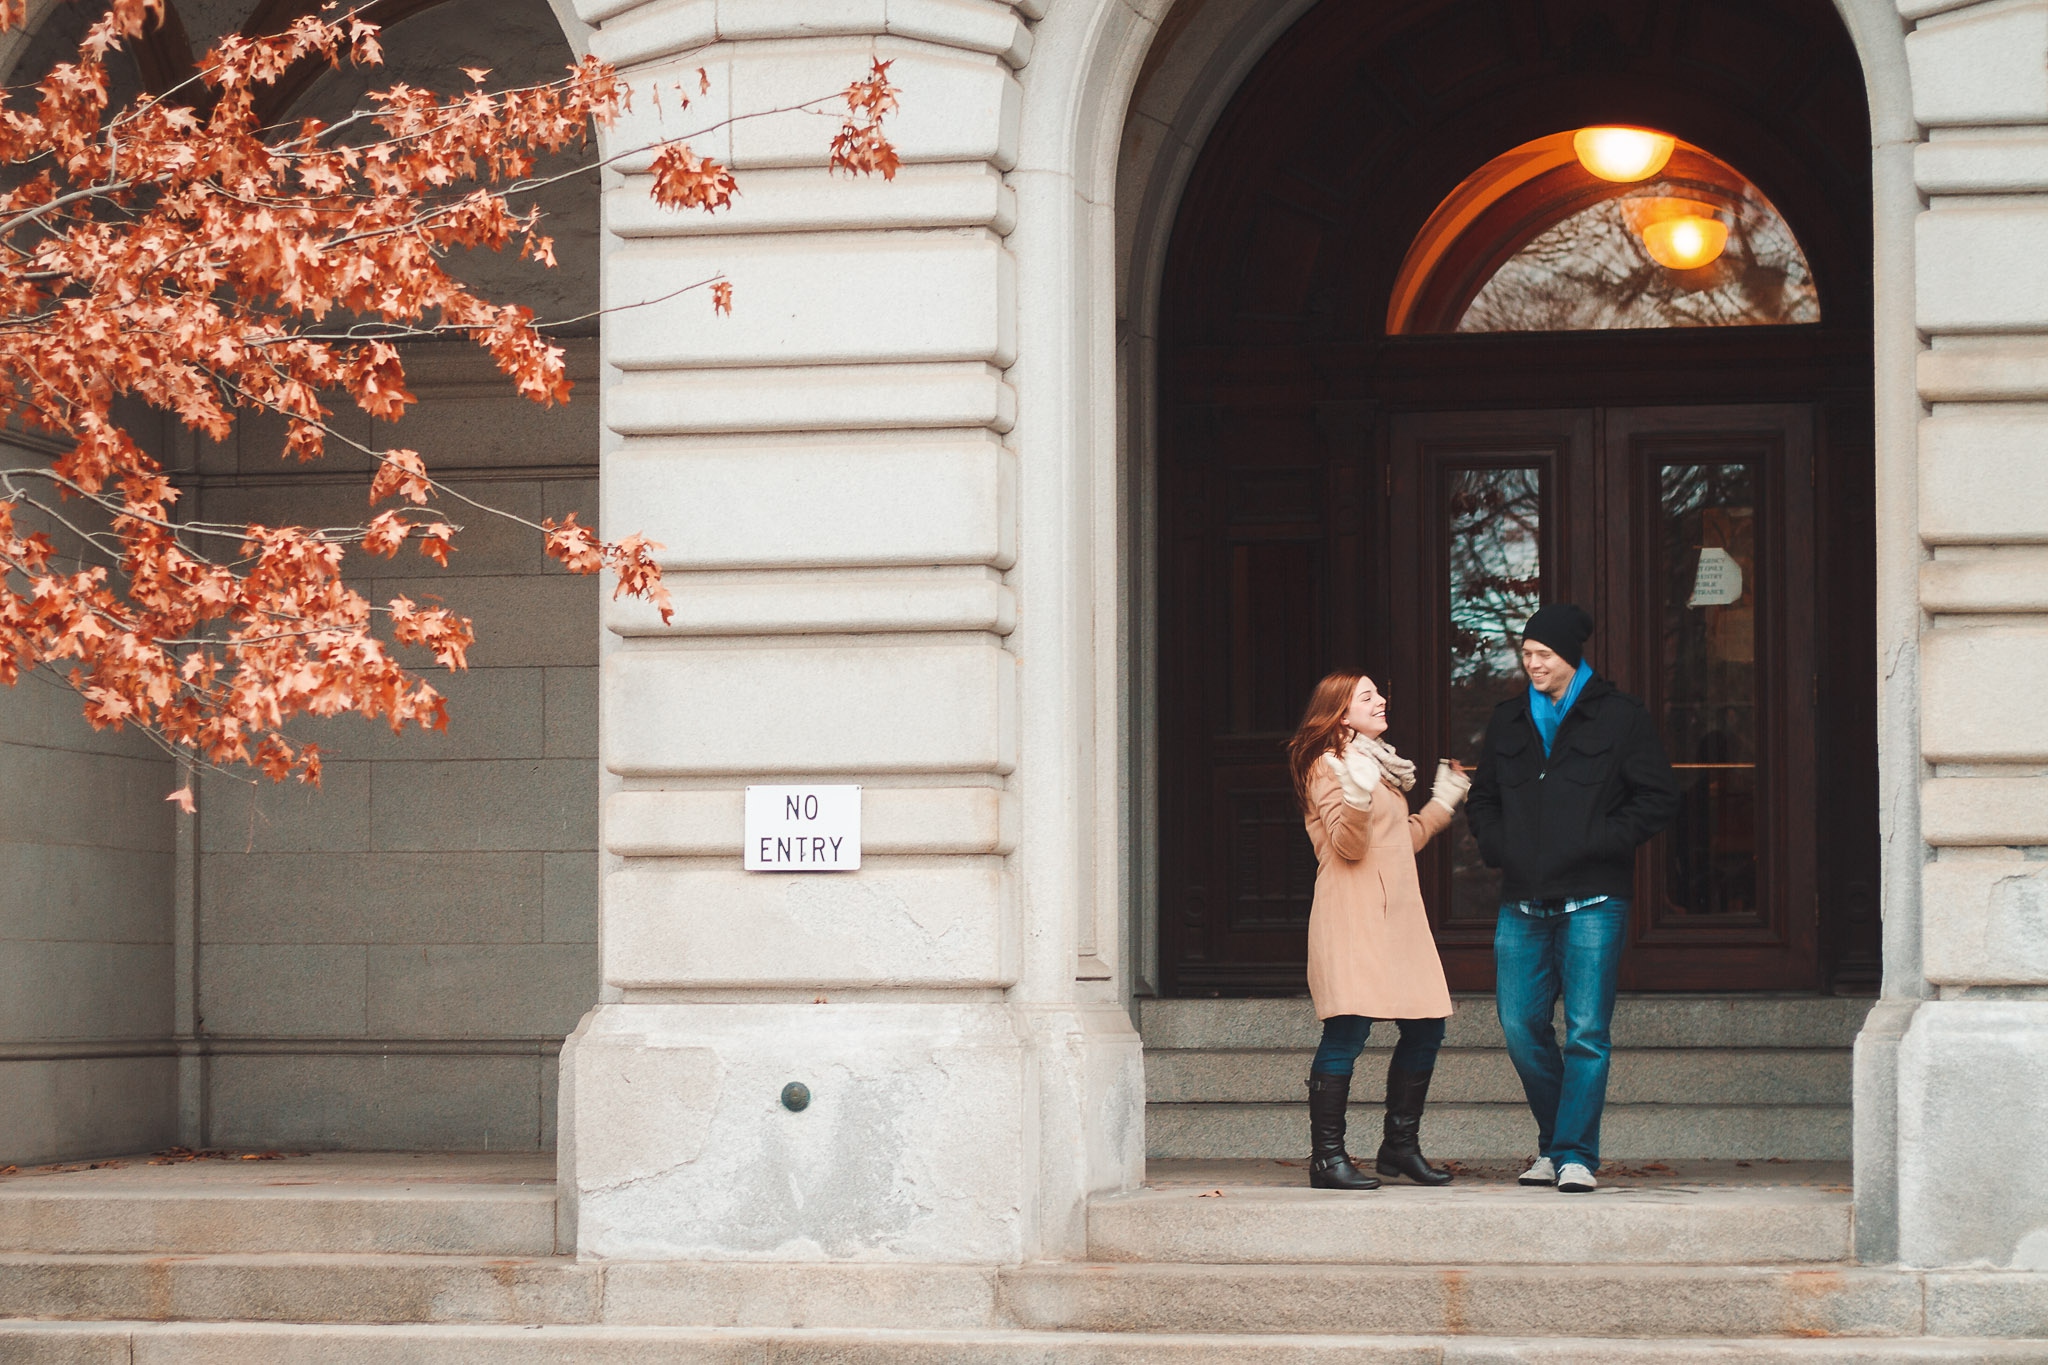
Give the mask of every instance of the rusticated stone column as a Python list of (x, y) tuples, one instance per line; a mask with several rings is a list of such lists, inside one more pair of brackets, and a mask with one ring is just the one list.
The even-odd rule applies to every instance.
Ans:
[[(603, 513), (608, 534), (641, 530), (658, 540), (678, 611), (669, 626), (635, 603), (607, 608), (601, 722), (605, 782), (601, 998), (564, 1050), (561, 1185), (584, 1256), (999, 1263), (1079, 1251), (1087, 1195), (1135, 1181), (1143, 1158), (1139, 1047), (1122, 1004), (1114, 783), (1117, 701), (1087, 608), (1094, 492), (1055, 420), (1020, 420), (1016, 162), (1035, 4), (976, 0), (578, 0), (595, 52), (621, 66), (642, 90), (619, 146), (742, 116), (693, 144), (735, 167), (743, 190), (730, 213), (675, 215), (649, 202), (643, 164), (625, 162), (606, 189), (604, 371)], [(749, 782), (855, 782), (864, 785), (865, 861), (857, 873), (777, 875), (741, 871), (742, 790)], [(824, 155), (837, 117), (785, 110), (865, 76), (873, 59), (887, 60), (903, 106), (887, 129), (906, 163), (894, 182), (827, 175)], [(675, 291), (722, 272), (734, 287), (733, 315), (714, 318), (706, 291)], [(648, 87), (680, 80), (696, 104), (683, 113)], [(799, 1113), (778, 1101), (793, 1080), (813, 1096)]]
[(1897, 1045), (1898, 1258), (1909, 1264), (2048, 1268), (2048, 909), (2048, 710), (2040, 702), (2048, 667), (2048, 250), (2048, 5), (1902, 0), (1915, 115), (1929, 136), (1915, 151), (1914, 175), (1926, 205), (1916, 224), (1915, 319), (1929, 346), (1920, 356), (1918, 531), (1928, 555), (1920, 567), (1920, 730), (1922, 835), (1928, 848), (1920, 886), (1919, 1002)]

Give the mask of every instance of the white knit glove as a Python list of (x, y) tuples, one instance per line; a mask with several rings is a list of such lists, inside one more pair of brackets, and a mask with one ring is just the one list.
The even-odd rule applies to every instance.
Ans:
[(1344, 753), (1325, 755), (1338, 777), (1345, 804), (1362, 811), (1370, 808), (1373, 792), (1384, 778), (1376, 758), (1355, 747), (1347, 747)]
[(1433, 784), (1430, 799), (1454, 814), (1463, 802), (1471, 786), (1471, 779), (1455, 769), (1448, 760), (1439, 760)]

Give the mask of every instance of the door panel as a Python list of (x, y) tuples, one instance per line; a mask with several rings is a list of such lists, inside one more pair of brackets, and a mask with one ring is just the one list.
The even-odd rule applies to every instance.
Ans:
[(1171, 471), (1175, 490), (1161, 505), (1162, 572), (1175, 586), (1163, 603), (1160, 666), (1161, 758), (1161, 976), (1169, 994), (1299, 992), (1315, 865), (1287, 779), (1282, 748), (1329, 656), (1332, 619), (1357, 616), (1357, 601), (1332, 572), (1326, 530), (1328, 461), (1312, 424), (1267, 412), (1188, 408), (1173, 415), (1180, 460)]
[(1679, 780), (1682, 806), (1674, 826), (1649, 845), (1640, 861), (1632, 950), (1622, 961), (1627, 989), (1811, 989), (1819, 983), (1815, 881), (1814, 604), (1816, 583), (1811, 410), (1801, 406), (1611, 410), (1604, 420), (1611, 578), (1604, 600), (1628, 652), (1612, 671), (1651, 708)]
[[(1495, 704), (1523, 686), (1517, 660), (1520, 627), (1548, 593), (1575, 591), (1574, 565), (1584, 561), (1589, 546), (1572, 544), (1571, 496), (1593, 474), (1595, 422), (1590, 410), (1529, 412), (1406, 414), (1392, 421), (1387, 450), (1387, 590), (1379, 606), (1395, 644), (1385, 653), (1392, 739), (1427, 774), (1441, 757), (1476, 763), (1480, 739)], [(1500, 877), (1484, 865), (1463, 819), (1419, 855), (1418, 867), (1452, 989), (1488, 989), (1492, 980), (1491, 944)]]

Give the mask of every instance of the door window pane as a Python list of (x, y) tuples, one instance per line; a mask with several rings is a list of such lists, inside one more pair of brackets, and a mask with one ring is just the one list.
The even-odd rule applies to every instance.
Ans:
[(1655, 581), (1661, 597), (1661, 694), (1663, 735), (1681, 787), (1681, 810), (1670, 834), (1665, 866), (1668, 907), (1675, 914), (1755, 917), (1758, 913), (1759, 727), (1756, 624), (1759, 578), (1755, 465), (1727, 462), (1659, 466), (1659, 564)]
[[(1535, 467), (1447, 468), (1445, 543), (1448, 548), (1449, 664), (1447, 756), (1475, 763), (1493, 707), (1524, 684), (1518, 656), (1521, 628), (1541, 603), (1541, 471)], [(1466, 821), (1453, 823), (1450, 921), (1492, 922), (1499, 902), (1499, 873), (1485, 866)]]

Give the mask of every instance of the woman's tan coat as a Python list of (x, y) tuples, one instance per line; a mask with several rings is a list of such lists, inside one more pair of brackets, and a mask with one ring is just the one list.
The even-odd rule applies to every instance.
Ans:
[(1376, 789), (1368, 811), (1346, 804), (1339, 781), (1325, 759), (1314, 763), (1308, 787), (1311, 811), (1304, 819), (1319, 862), (1308, 939), (1308, 980), (1318, 1018), (1354, 1014), (1380, 1019), (1449, 1017), (1453, 1008), (1420, 891), (1414, 853), (1451, 823), (1451, 814), (1441, 803), (1426, 803), (1420, 814), (1409, 815), (1406, 794), (1388, 781)]

